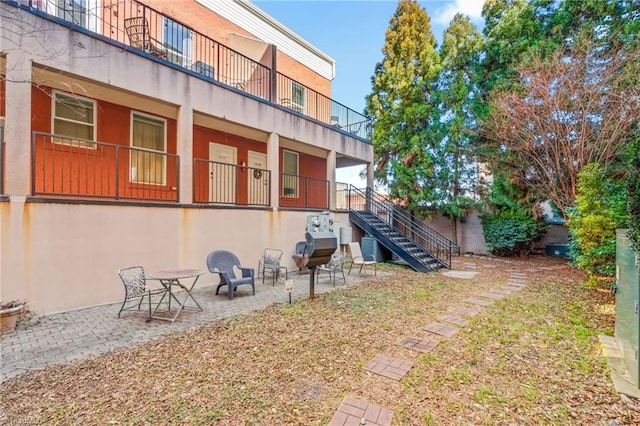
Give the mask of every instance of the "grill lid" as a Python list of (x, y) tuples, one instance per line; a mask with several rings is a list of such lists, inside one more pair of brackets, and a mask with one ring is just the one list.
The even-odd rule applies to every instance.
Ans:
[(311, 267), (327, 263), (337, 248), (337, 238), (333, 232), (307, 232), (305, 236), (306, 240), (306, 247), (305, 251), (302, 255), (296, 256), (295, 262), (298, 267)]

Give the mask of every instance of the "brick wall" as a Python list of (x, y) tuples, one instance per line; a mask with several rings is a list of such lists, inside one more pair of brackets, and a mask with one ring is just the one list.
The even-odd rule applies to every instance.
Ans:
[[(257, 37), (248, 30), (240, 27), (228, 21), (221, 16), (193, 0), (147, 0), (146, 4), (160, 12), (222, 44), (234, 48), (230, 40), (230, 34), (236, 34), (257, 39)], [(283, 74), (326, 96), (331, 98), (331, 81), (321, 76), (312, 70), (289, 56), (278, 50), (276, 59), (278, 70)], [(251, 54), (246, 55), (259, 62), (261, 58), (253, 58)]]

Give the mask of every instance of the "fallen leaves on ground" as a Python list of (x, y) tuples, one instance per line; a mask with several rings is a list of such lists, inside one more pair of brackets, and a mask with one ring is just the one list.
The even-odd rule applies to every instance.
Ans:
[[(513, 261), (474, 257), (455, 258), (453, 269), (478, 271), (473, 279), (450, 278), (438, 273), (422, 274), (396, 267), (381, 267), (387, 274), (355, 286), (288, 304), (277, 304), (259, 312), (226, 320), (74, 364), (29, 373), (0, 386), (0, 411), (9, 418), (41, 424), (108, 425), (164, 424), (295, 425), (327, 424), (346, 395), (393, 410), (395, 425), (431, 424), (435, 425), (608, 424), (640, 424), (640, 404), (615, 393), (597, 336), (614, 333), (613, 298), (608, 292), (585, 286), (586, 276), (555, 258), (542, 257)], [(441, 338), (438, 347), (426, 354), (395, 345), (403, 337), (435, 338), (422, 329), (456, 306), (471, 306), (463, 300), (506, 285), (511, 271), (527, 271), (527, 286), (484, 308), (452, 338)], [(379, 353), (414, 362), (413, 368), (398, 382), (366, 372), (362, 367)]]

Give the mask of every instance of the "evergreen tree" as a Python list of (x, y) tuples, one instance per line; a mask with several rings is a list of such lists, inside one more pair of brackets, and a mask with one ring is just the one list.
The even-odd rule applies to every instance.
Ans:
[(472, 133), (477, 123), (472, 106), (479, 96), (475, 66), (479, 59), (483, 43), (482, 36), (468, 18), (461, 14), (456, 14), (444, 34), (440, 55), (442, 59), (442, 68), (440, 73), (438, 90), (440, 103), (442, 135), (438, 151), (434, 156), (436, 163), (436, 175), (432, 187), (433, 205), (451, 218), (453, 239), (457, 242), (457, 221), (465, 216), (467, 209), (475, 205), (475, 199), (478, 193), (478, 165), (472, 143)]
[(437, 134), (433, 131), (439, 121), (434, 115), (437, 111), (432, 98), (433, 86), (440, 67), (440, 61), (436, 49), (436, 42), (431, 30), (430, 19), (425, 10), (419, 6), (417, 0), (400, 0), (386, 32), (386, 40), (382, 49), (383, 59), (376, 66), (372, 81), (372, 93), (366, 98), (366, 114), (374, 118), (373, 140), (375, 157), (375, 176), (377, 181), (387, 187), (391, 196), (404, 200), (409, 210), (414, 212), (424, 204), (429, 189), (424, 182), (434, 174), (433, 147), (437, 140)]

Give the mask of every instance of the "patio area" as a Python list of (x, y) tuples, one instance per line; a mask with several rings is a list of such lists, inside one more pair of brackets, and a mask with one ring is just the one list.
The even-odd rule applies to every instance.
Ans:
[[(0, 337), (2, 349), (0, 367), (1, 383), (13, 379), (31, 370), (38, 370), (57, 365), (70, 363), (153, 340), (171, 334), (232, 317), (263, 309), (272, 304), (289, 304), (289, 295), (285, 288), (285, 282), (283, 277), (273, 285), (269, 274), (263, 285), (261, 277), (256, 279), (256, 295), (252, 295), (250, 286), (239, 287), (233, 300), (228, 300), (225, 288), (221, 289), (219, 295), (215, 295), (217, 279), (213, 274), (206, 273), (193, 290), (193, 294), (204, 311), (184, 310), (174, 324), (156, 320), (145, 322), (147, 313), (144, 308), (140, 311), (124, 312), (118, 320), (117, 314), (122, 302), (121, 300), (108, 304), (34, 318), (22, 322), (14, 332)], [(346, 283), (339, 278), (335, 287), (330, 281), (328, 274), (324, 273), (314, 282), (316, 295), (353, 285), (374, 276), (372, 272), (367, 271), (367, 275), (354, 272), (346, 276)], [(289, 279), (293, 281), (292, 300), (309, 297), (309, 273), (304, 269), (301, 274), (296, 271), (289, 271)], [(122, 286), (118, 276), (114, 275), (114, 286)]]

